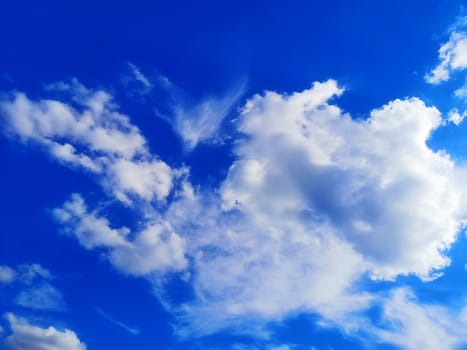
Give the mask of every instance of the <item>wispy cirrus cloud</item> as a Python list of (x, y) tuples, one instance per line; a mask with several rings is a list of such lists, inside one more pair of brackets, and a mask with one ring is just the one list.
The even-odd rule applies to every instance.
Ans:
[[(165, 102), (164, 108), (160, 110), (156, 107), (156, 115), (169, 123), (182, 141), (186, 150), (191, 152), (199, 143), (211, 143), (222, 142), (222, 128), (223, 124), (229, 116), (236, 113), (236, 109), (239, 108), (248, 86), (246, 79), (241, 79), (235, 84), (229, 87), (225, 93), (208, 95), (198, 98), (194, 98), (188, 93), (170, 81), (167, 77), (159, 76), (157, 80), (157, 84), (160, 88), (161, 94)], [(155, 95), (156, 101), (159, 96)]]
[(137, 335), (141, 333), (140, 329), (136, 327), (131, 327), (116, 319), (105, 312), (101, 309), (97, 307), (95, 309), (99, 315), (100, 315), (108, 321), (117, 326), (123, 329), (127, 332), (133, 335)]

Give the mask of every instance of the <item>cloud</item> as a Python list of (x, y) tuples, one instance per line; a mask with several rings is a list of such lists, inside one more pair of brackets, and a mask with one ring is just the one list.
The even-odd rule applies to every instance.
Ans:
[(53, 277), (51, 273), (46, 269), (39, 264), (22, 264), (14, 268), (4, 265), (0, 266), (0, 283), (4, 283), (19, 282), (23, 284), (30, 284), (38, 279), (43, 280), (47, 280)]
[(173, 106), (173, 119), (171, 123), (175, 130), (182, 138), (188, 150), (192, 150), (198, 144), (214, 138), (217, 134), (223, 120), (230, 114), (245, 92), (245, 83), (234, 88), (224, 96), (220, 97), (208, 97), (192, 106), (178, 105)]
[(463, 168), (458, 168), (445, 152), (431, 150), (426, 143), (432, 132), (442, 125), (441, 112), (416, 98), (393, 101), (371, 112), (367, 120), (354, 120), (329, 101), (343, 92), (335, 81), (329, 80), (304, 91), (288, 95), (270, 92), (252, 97), (246, 104), (237, 122), (238, 131), (243, 135), (234, 148), (236, 158), (216, 195), (197, 190), (193, 197), (172, 201), (164, 217), (185, 240), (187, 253), (193, 263), (189, 282), (197, 298), (170, 309), (180, 317), (179, 335), (213, 333), (224, 327), (262, 333), (261, 322), (284, 319), (288, 315), (300, 312), (319, 314), (325, 324), (337, 325), (350, 334), (357, 332), (361, 324), (359, 315), (377, 302), (376, 296), (359, 289), (359, 281), (368, 274), (375, 280), (392, 280), (401, 275), (416, 275), (424, 281), (436, 279), (450, 262), (445, 253), (456, 239), (466, 213), (465, 202), (458, 179)]
[(429, 350), (446, 350), (457, 349), (459, 346), (467, 344), (467, 334), (466, 330), (467, 322), (467, 310), (464, 306), (459, 312), (454, 313), (444, 306), (423, 304), (418, 301), (411, 290), (407, 288), (397, 288), (392, 291), (389, 297), (383, 301), (383, 327), (379, 328), (374, 328), (370, 331), (379, 338), (379, 341), (395, 345), (403, 349), (410, 350), (426, 349)]
[[(188, 183), (188, 169), (174, 170), (151, 154), (140, 131), (129, 122), (129, 118), (118, 113), (106, 93), (73, 87), (73, 100), (80, 108), (54, 100), (33, 101), (24, 96), (2, 101), (1, 106), (8, 130), (19, 138), (38, 142), (56, 158), (68, 164), (86, 159), (97, 168), (87, 167), (113, 195), (128, 204), (134, 196), (147, 203), (135, 202), (135, 215), (140, 215), (138, 228), (115, 227), (104, 213), (88, 208), (82, 196), (76, 194), (53, 212), (56, 219), (85, 249), (102, 251), (115, 268), (127, 274), (144, 277), (153, 282), (159, 297), (177, 317), (177, 334), (208, 334), (227, 327), (267, 337), (264, 325), (301, 311), (319, 315), (323, 324), (338, 325), (345, 333), (357, 332), (362, 327), (361, 314), (378, 301), (376, 296), (361, 289), (359, 282), (369, 276), (374, 280), (395, 280), (398, 276), (415, 275), (425, 281), (436, 279), (450, 262), (446, 252), (457, 237), (466, 215), (465, 196), (460, 168), (442, 151), (434, 151), (427, 146), (427, 140), (442, 123), (440, 112), (417, 98), (398, 99), (372, 111), (366, 120), (357, 120), (342, 111), (333, 101), (344, 92), (335, 81), (315, 82), (311, 88), (289, 95), (270, 91), (250, 97), (234, 122), (239, 138), (232, 147), (235, 160), (218, 188), (194, 188)], [(183, 282), (193, 293), (193, 298), (174, 305), (167, 297), (164, 273), (183, 272)], [(192, 147), (216, 134), (218, 126), (208, 132), (196, 121), (194, 129), (202, 131), (193, 140)], [(94, 142), (83, 122), (107, 137)], [(391, 342), (382, 330), (374, 328), (372, 332), (385, 342)], [(148, 205), (154, 199), (166, 202), (164, 206)], [(387, 320), (400, 317), (390, 312), (384, 315)], [(61, 154), (53, 149), (74, 147)], [(224, 110), (230, 112), (233, 102), (226, 103)], [(190, 119), (189, 114), (180, 114), (180, 120)], [(182, 138), (190, 145), (189, 133)], [(85, 130), (83, 134), (66, 126)]]
[(98, 313), (100, 315), (107, 320), (113, 324), (123, 329), (129, 333), (133, 335), (137, 335), (141, 332), (139, 328), (133, 327), (131, 327), (117, 320), (106, 313), (102, 310), (100, 308), (96, 307), (95, 309)]
[(458, 109), (451, 109), (453, 110), (449, 111), (447, 120), (450, 122), (451, 122), (458, 126), (459, 125), (461, 124), (467, 115), (467, 111), (465, 111), (461, 114)]
[(5, 284), (11, 283), (14, 279), (15, 279), (16, 275), (15, 271), (11, 268), (5, 265), (0, 265), (0, 283)]
[(439, 56), (440, 62), (438, 66), (433, 69), (430, 73), (425, 76), (426, 81), (431, 84), (438, 84), (441, 82), (449, 80), (452, 72), (467, 68), (467, 33), (466, 31), (467, 25), (464, 17), (455, 27), (453, 31), (451, 32), (450, 39), (439, 48)]
[[(61, 82), (47, 86), (48, 93), (59, 92), (61, 98), (68, 96), (68, 103), (55, 99), (32, 100), (22, 93), (16, 91), (0, 101), (0, 114), (4, 122), (4, 129), (10, 135), (18, 137), (23, 142), (30, 141), (40, 145), (55, 159), (64, 164), (84, 169), (101, 177), (101, 183), (120, 200), (128, 204), (132, 203), (132, 197), (141, 198), (148, 201), (165, 199), (172, 187), (172, 171), (168, 165), (149, 154), (146, 141), (137, 127), (131, 124), (128, 117), (118, 112), (110, 94), (102, 90), (90, 90), (74, 79), (70, 84)], [(138, 176), (145, 178), (143, 182), (135, 181)]]
[(20, 294), (16, 297), (15, 302), (18, 305), (23, 307), (37, 310), (60, 311), (64, 311), (67, 309), (65, 301), (62, 293), (57, 289), (48, 283), (44, 282), (39, 285), (29, 288), (20, 292)]
[(31, 325), (26, 319), (18, 317), (13, 314), (9, 313), (5, 315), (9, 323), (12, 333), (4, 339), (6, 350), (22, 350), (26, 349), (31, 350), (61, 350), (65, 349), (70, 350), (86, 350), (86, 345), (82, 342), (81, 342), (73, 331), (66, 329), (60, 331), (53, 327), (43, 328)]
[(208, 96), (193, 101), (188, 95), (165, 77), (159, 77), (159, 84), (165, 96), (166, 100), (171, 101), (160, 111), (156, 109), (157, 115), (169, 123), (177, 134), (182, 140), (186, 150), (191, 151), (200, 143), (212, 142), (221, 139), (220, 131), (223, 121), (235, 110), (246, 91), (247, 85), (245, 80), (242, 80), (228, 90), (228, 92), (222, 95)]
[(124, 80), (127, 86), (131, 81), (133, 81), (139, 84), (141, 93), (143, 94), (147, 94), (148, 93), (153, 89), (153, 85), (149, 78), (145, 76), (142, 72), (137, 66), (130, 62), (126, 62), (130, 70), (130, 75), (126, 76)]
[(48, 280), (54, 278), (50, 271), (45, 268), (39, 264), (22, 264), (17, 267), (16, 272), (18, 280), (23, 283), (30, 284), (37, 280)]
[(311, 89), (288, 96), (271, 92), (253, 97), (246, 105), (239, 120), (238, 129), (247, 136), (235, 148), (237, 158), (221, 188), (224, 210), (238, 209), (265, 225), (277, 226), (292, 215), (299, 219), (294, 221), (319, 231), (320, 223), (327, 223), (338, 237), (352, 246), (356, 253), (364, 258), (374, 278), (393, 279), (398, 275), (416, 274), (425, 280), (438, 276), (433, 272), (449, 265), (449, 260), (443, 253), (455, 239), (460, 228), (462, 215), (460, 204), (461, 199), (455, 184), (454, 164), (446, 153), (433, 151), (425, 144), (431, 134), (441, 123), (440, 113), (435, 107), (427, 107), (420, 99), (395, 100), (372, 112), (366, 121), (354, 120), (334, 105), (329, 104), (329, 99), (343, 92), (333, 80), (323, 83), (315, 83)]
[[(450, 261), (445, 254), (461, 229), (465, 211), (457, 167), (445, 152), (431, 150), (426, 143), (432, 132), (443, 123), (439, 111), (416, 98), (393, 101), (371, 112), (367, 120), (354, 120), (331, 102), (344, 91), (332, 80), (315, 84), (309, 89), (288, 95), (269, 92), (249, 98), (235, 124), (241, 136), (234, 146), (235, 159), (219, 189), (193, 189), (186, 181), (174, 190), (174, 195), (163, 210), (144, 206), (141, 228), (114, 228), (106, 217), (88, 209), (82, 197), (76, 194), (61, 207), (54, 210), (55, 218), (87, 249), (103, 249), (111, 264), (122, 272), (147, 278), (156, 285), (160, 298), (164, 299), (164, 278), (160, 278), (164, 272), (186, 271), (184, 283), (192, 289), (195, 297), (177, 306), (166, 300), (165, 305), (178, 316), (178, 334), (208, 334), (226, 327), (259, 333), (264, 331), (263, 325), (272, 320), (281, 320), (295, 312), (307, 312), (320, 315), (325, 323), (337, 325), (350, 334), (360, 327), (360, 314), (375, 303), (375, 296), (359, 289), (358, 281), (368, 274), (374, 279), (392, 280), (401, 275), (416, 275), (425, 281), (437, 278)], [(145, 187), (145, 175), (137, 174), (134, 178), (141, 178), (140, 186)]]
[(187, 262), (184, 255), (185, 247), (185, 242), (171, 227), (168, 223), (157, 221), (147, 222), (144, 228), (137, 232), (132, 232), (124, 226), (118, 229), (111, 228), (109, 222), (106, 218), (98, 216), (97, 212), (89, 212), (83, 198), (75, 193), (62, 207), (54, 209), (53, 213), (58, 222), (64, 225), (65, 231), (76, 237), (81, 245), (87, 249), (104, 248), (111, 263), (117, 268), (125, 273), (137, 275), (147, 275), (152, 273), (183, 270), (186, 266)]
[(38, 264), (21, 264), (14, 269), (5, 265), (0, 267), (0, 283), (6, 284), (15, 283), (21, 286), (22, 289), (13, 301), (17, 305), (27, 308), (37, 310), (62, 311), (66, 311), (66, 304), (63, 296), (61, 292), (50, 284), (48, 281), (55, 277), (49, 271)]

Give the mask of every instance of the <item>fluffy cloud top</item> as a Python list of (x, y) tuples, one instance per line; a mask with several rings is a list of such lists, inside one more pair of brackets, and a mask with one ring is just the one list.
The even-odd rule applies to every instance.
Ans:
[[(116, 107), (108, 93), (101, 90), (92, 91), (74, 80), (71, 84), (59, 83), (48, 86), (48, 90), (64, 92), (71, 95), (72, 102), (68, 103), (50, 99), (32, 100), (22, 93), (16, 92), (0, 101), (0, 114), (4, 121), (6, 130), (9, 134), (18, 136), (21, 141), (32, 141), (43, 146), (52, 157), (65, 164), (83, 168), (88, 171), (102, 176), (102, 184), (126, 204), (131, 202), (131, 196), (136, 196), (148, 201), (165, 199), (172, 187), (172, 170), (163, 162), (149, 155), (145, 140), (138, 128), (130, 123), (128, 117), (116, 111)], [(144, 181), (139, 181), (137, 177), (143, 177)]]
[(25, 319), (18, 317), (10, 313), (5, 316), (9, 322), (12, 334), (5, 338), (4, 343), (7, 350), (61, 350), (65, 349), (70, 350), (86, 350), (86, 345), (80, 341), (73, 331), (66, 329), (60, 331), (53, 327), (43, 328), (32, 325)]

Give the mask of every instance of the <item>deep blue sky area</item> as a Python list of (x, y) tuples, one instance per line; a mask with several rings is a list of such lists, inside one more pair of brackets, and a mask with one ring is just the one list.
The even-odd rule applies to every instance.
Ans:
[[(449, 82), (429, 85), (425, 78), (439, 62), (438, 50), (465, 15), (465, 1), (412, 0), (248, 1), (62, 1), (6, 0), (0, 2), (0, 128), (0, 350), (45, 350), (39, 339), (29, 338), (6, 315), (12, 313), (27, 327), (54, 327), (59, 332), (69, 328), (89, 350), (282, 350), (415, 349), (424, 342), (415, 336), (406, 341), (400, 334), (412, 334), (418, 323), (434, 325), (435, 313), (422, 305), (437, 304), (447, 308), (442, 317), (464, 313), (466, 276), (465, 269), (467, 244), (458, 215), (457, 236), (442, 241), (436, 250), (453, 246), (447, 255), (452, 261), (442, 278), (431, 282), (421, 281), (416, 272), (402, 272), (395, 278), (384, 281), (371, 278), (372, 267), (364, 266), (346, 290), (372, 296), (372, 308), (360, 309), (349, 318), (312, 304), (291, 307), (284, 312), (226, 314), (226, 310), (235, 310), (236, 295), (243, 295), (245, 284), (234, 285), (219, 278), (230, 298), (222, 299), (231, 309), (220, 304), (214, 291), (205, 292), (202, 283), (189, 282), (203, 276), (201, 258), (209, 250), (220, 256), (230, 256), (232, 247), (219, 247), (216, 240), (202, 248), (186, 245), (187, 268), (139, 274), (112, 261), (109, 253), (115, 246), (82, 247), (73, 228), (58, 224), (53, 211), (71, 198), (71, 193), (80, 193), (95, 216), (106, 216), (110, 228), (129, 227), (128, 240), (135, 240), (148, 222), (164, 216), (178, 197), (182, 175), (174, 175), (174, 187), (162, 201), (141, 197), (130, 205), (116, 195), (101, 174), (59, 161), (48, 150), (48, 140), (64, 144), (68, 135), (23, 138), (12, 131), (6, 105), (21, 90), (33, 101), (52, 98), (84, 110), (79, 100), (52, 93), (46, 84), (76, 80), (92, 91), (103, 90), (113, 97), (113, 108), (126, 116), (146, 140), (151, 157), (140, 155), (130, 160), (137, 163), (161, 160), (174, 169), (187, 168), (194, 191), (213, 203), (221, 195), (223, 180), (233, 178), (230, 166), (239, 157), (238, 142), (248, 140), (236, 130), (240, 109), (252, 95), (275, 91), (286, 96), (310, 88), (315, 81), (335, 80), (346, 92), (330, 101), (357, 120), (368, 119), (371, 111), (399, 98), (418, 97), (429, 106), (437, 106), (445, 119), (455, 107), (462, 115), (467, 101), (454, 96), (453, 91), (465, 84), (461, 69), (452, 72)], [(225, 110), (216, 130), (190, 147), (183, 132), (183, 119), (209, 112), (195, 107), (199, 101), (220, 101), (240, 85), (241, 94)], [(447, 152), (456, 166), (465, 166), (467, 142), (465, 125), (446, 124), (437, 129), (427, 143), (433, 150)], [(382, 310), (398, 287), (410, 288), (415, 295), (403, 300), (414, 310), (427, 313), (408, 322), (397, 319), (397, 305)], [(441, 323), (439, 334), (453, 335), (442, 350), (465, 348), (467, 335)], [(183, 235), (202, 234), (199, 216), (194, 222), (183, 223)], [(24, 271), (35, 263), (51, 273), (27, 279)], [(183, 316), (186, 304), (199, 311), (201, 320)], [(33, 291), (44, 291), (46, 285), (58, 293), (40, 298)], [(223, 236), (227, 218), (217, 217), (218, 234)], [(360, 239), (337, 233), (355, 249)], [(13, 280), (2, 276), (2, 266), (16, 272)], [(250, 262), (250, 272), (267, 264), (265, 260)], [(21, 301), (21, 293), (30, 293), (33, 305)], [(187, 111), (179, 120), (175, 110), (181, 106)], [(99, 161), (106, 167), (116, 159), (111, 157)], [(274, 150), (277, 144), (269, 144), (258, 153)], [(369, 265), (382, 262), (369, 253)], [(32, 343), (15, 343), (19, 338), (33, 339)], [(271, 197), (257, 195), (259, 204)], [(398, 195), (408, 188), (401, 185), (395, 191)], [(200, 218), (214, 214), (206, 208)], [(146, 81), (152, 92), (142, 92)], [(338, 223), (335, 231), (349, 229)], [(398, 210), (393, 208), (381, 223)], [(379, 199), (371, 202), (383, 209)], [(103, 121), (102, 125), (108, 128), (112, 121)], [(282, 259), (278, 266), (290, 266)], [(132, 86), (128, 75), (135, 74)], [(318, 212), (320, 220), (329, 216)], [(410, 229), (426, 229), (415, 224)], [(389, 341), (387, 331), (395, 332)], [(250, 235), (260, 234), (253, 227)], [(249, 227), (250, 221), (237, 227)], [(289, 252), (285, 246), (277, 251)]]

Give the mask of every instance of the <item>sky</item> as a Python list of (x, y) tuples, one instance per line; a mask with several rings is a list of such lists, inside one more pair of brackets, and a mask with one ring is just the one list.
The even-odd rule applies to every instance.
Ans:
[(0, 157), (0, 350), (332, 350), (367, 349), (372, 350), (467, 349), (467, 136), (467, 16), (463, 1), (342, 1), (70, 1), (1, 1), (0, 6)]

